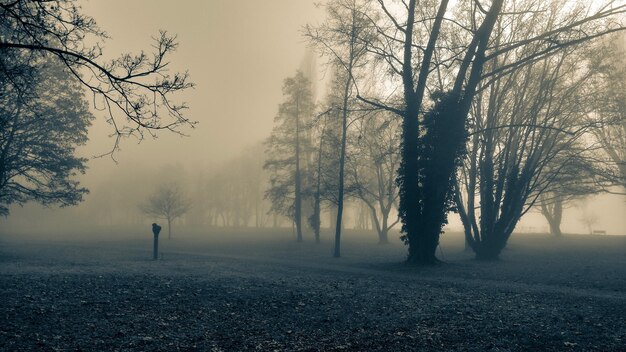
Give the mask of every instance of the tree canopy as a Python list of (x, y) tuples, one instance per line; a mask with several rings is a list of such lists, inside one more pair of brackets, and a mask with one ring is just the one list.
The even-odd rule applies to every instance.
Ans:
[(36, 201), (46, 205), (52, 204), (73, 205), (81, 201), (87, 190), (80, 186), (76, 177), (85, 172), (87, 159), (76, 156), (76, 148), (87, 143), (87, 131), (93, 117), (88, 108), (83, 89), (73, 78), (66, 67), (52, 60), (32, 59), (27, 66), (23, 65), (24, 54), (17, 57), (1, 57), (0, 61), (4, 69), (0, 71), (0, 94), (3, 98), (0, 108), (0, 215), (8, 215), (10, 204), (23, 204), (29, 201)]

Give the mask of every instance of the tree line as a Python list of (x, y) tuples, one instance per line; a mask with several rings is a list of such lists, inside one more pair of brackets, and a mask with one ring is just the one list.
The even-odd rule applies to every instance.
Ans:
[(402, 224), (403, 238), (408, 247), (408, 262), (419, 264), (438, 263), (435, 252), (450, 213), (457, 213), (463, 223), (466, 241), (479, 259), (497, 259), (524, 213), (538, 206), (550, 224), (551, 231), (559, 235), (563, 205), (569, 199), (599, 192), (624, 192), (625, 178), (624, 102), (623, 17), (626, 5), (617, 1), (585, 3), (562, 0), (548, 2), (494, 0), (489, 4), (479, 1), (461, 1), (453, 5), (447, 2), (332, 0), (326, 4), (327, 18), (322, 24), (305, 26), (303, 34), (313, 49), (326, 60), (326, 68), (332, 77), (323, 102), (312, 101), (311, 83), (301, 71), (284, 81), (284, 98), (275, 120), (275, 127), (267, 141), (268, 159), (265, 165), (272, 179), (267, 195), (272, 202), (272, 210), (293, 219), (300, 241), (304, 207), (312, 207), (311, 224), (315, 230), (321, 202), (336, 208), (335, 257), (340, 255), (342, 210), (345, 198), (356, 197), (381, 216), (381, 242), (389, 207), (396, 207)]
[[(325, 5), (328, 15), (322, 23), (303, 27), (303, 37), (324, 61), (329, 80), (325, 96), (318, 101), (311, 79), (304, 70), (285, 80), (274, 128), (263, 146), (199, 178), (192, 194), (174, 197), (185, 200), (181, 212), (198, 223), (215, 226), (258, 226), (292, 224), (298, 240), (303, 240), (303, 227), (309, 227), (319, 242), (323, 211), (333, 214), (335, 256), (339, 256), (346, 200), (356, 201), (361, 226), (372, 224), (384, 244), (390, 229), (399, 221), (411, 264), (436, 264), (435, 251), (449, 214), (457, 213), (464, 227), (466, 241), (479, 259), (497, 259), (521, 217), (535, 207), (540, 209), (558, 236), (563, 209), (571, 199), (598, 192), (626, 192), (626, 144), (623, 16), (626, 4), (615, 0), (593, 2), (512, 0), (419, 1), (415, 0), (329, 0)], [(109, 154), (115, 153), (122, 138), (150, 136), (160, 130), (179, 131), (195, 124), (184, 115), (187, 105), (171, 98), (177, 93), (193, 87), (186, 72), (170, 73), (168, 57), (177, 47), (176, 38), (163, 31), (154, 38), (153, 53), (123, 54), (115, 60), (103, 60), (102, 45), (108, 36), (73, 0), (17, 0), (0, 3), (0, 162), (0, 214), (8, 215), (10, 205), (32, 201), (63, 206), (78, 204), (88, 192), (76, 179), (84, 172), (86, 159), (74, 155), (77, 147), (87, 142), (87, 130), (93, 118), (88, 109), (90, 103), (107, 117), (115, 142)], [(164, 204), (157, 195), (185, 194), (171, 183), (135, 207), (158, 217), (153, 204)]]

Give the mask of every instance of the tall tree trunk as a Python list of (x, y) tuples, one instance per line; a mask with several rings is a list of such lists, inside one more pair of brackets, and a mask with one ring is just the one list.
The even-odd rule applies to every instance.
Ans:
[(553, 221), (555, 222), (549, 222), (550, 232), (554, 237), (561, 237), (562, 235), (562, 233), (560, 227), (560, 222)]
[(514, 229), (522, 216), (525, 199), (515, 192), (521, 192), (519, 184), (513, 183), (507, 191), (499, 216), (494, 213), (489, 223), (492, 224), (489, 233), (483, 231), (480, 242), (476, 246), (475, 250), (476, 254), (476, 259), (489, 261), (498, 260), (501, 252), (506, 246), (509, 239)]
[(170, 217), (167, 218), (168, 230), (168, 240), (171, 240), (171, 223), (172, 221)]
[(158, 258), (158, 247), (159, 235), (155, 233), (153, 236), (154, 236), (153, 241), (153, 260), (157, 260)]
[(398, 175), (399, 197), (400, 201), (399, 214), (403, 224), (402, 229), (405, 235), (405, 242), (409, 245), (407, 261), (411, 263), (428, 264), (436, 261), (434, 250), (430, 255), (428, 249), (427, 238), (423, 236), (422, 222), (423, 218), (422, 197), (419, 186), (420, 176), (418, 159), (420, 134), (419, 113), (426, 88), (427, 79), (430, 71), (430, 64), (433, 55), (443, 19), (448, 4), (448, 0), (443, 0), (440, 4), (422, 61), (417, 86), (414, 85), (412, 56), (413, 44), (413, 33), (415, 18), (416, 0), (409, 0), (408, 14), (403, 53), (403, 63), (402, 76), (405, 106), (402, 128), (401, 145), (401, 163)]
[(562, 219), (563, 211), (563, 201), (560, 197), (555, 205), (554, 214), (554, 223), (551, 227), (551, 233), (556, 236), (558, 237), (562, 236), (562, 233), (560, 227)]
[[(312, 217), (312, 224), (314, 231), (315, 241), (318, 245), (321, 241), (320, 240), (320, 210), (321, 212), (320, 205), (320, 200), (319, 189), (314, 201), (314, 207)], [(319, 188), (319, 184), (317, 187)]]
[(337, 213), (337, 217), (335, 229), (335, 236), (334, 257), (340, 257), (341, 233), (342, 225), (342, 220), (344, 201), (344, 183), (345, 161), (347, 138), (347, 120), (348, 96), (352, 78), (351, 75), (351, 67), (352, 61), (351, 59), (345, 86), (343, 100), (342, 123), (342, 135), (340, 155), (339, 166), (339, 179)]
[(418, 140), (419, 136), (418, 113), (418, 108), (412, 104), (407, 104), (406, 111), (406, 115), (403, 120), (401, 151), (402, 160), (398, 173), (399, 199), (400, 204), (399, 209), (399, 214), (402, 220), (402, 230), (406, 237), (406, 242), (408, 245), (408, 262), (423, 262), (420, 257), (419, 250), (422, 245), (420, 238), (420, 217), (421, 213), (420, 198), (420, 194), (418, 184), (419, 177), (418, 158)]
[[(461, 197), (461, 188), (458, 179), (456, 181), (456, 188), (454, 196), (455, 204), (461, 221), (463, 226), (464, 234), (464, 252), (470, 252), (473, 250), (472, 246), (475, 241), (472, 234), (472, 228), (471, 226), (468, 212), (466, 210)], [(469, 197), (473, 196), (471, 193)]]
[(388, 233), (389, 229), (388, 224), (389, 210), (385, 211), (386, 210), (381, 210), (382, 223), (381, 228), (379, 234), (379, 244), (387, 244), (389, 243), (388, 238)]
[[(514, 227), (507, 227), (507, 229), (503, 229), (498, 226), (491, 236), (486, 238), (482, 241), (478, 243), (475, 249), (476, 259), (484, 261), (495, 261), (499, 259), (499, 255), (505, 247), (512, 232)], [(516, 219), (512, 221), (517, 222)]]
[(388, 235), (388, 229), (383, 229), (379, 235), (379, 240), (378, 244), (381, 245), (389, 244)]
[[(465, 146), (466, 131), (465, 126), (468, 113), (478, 84), (480, 80), (485, 60), (485, 53), (494, 25), (502, 7), (503, 0), (495, 0), (480, 27), (476, 32), (471, 42), (458, 72), (453, 90), (437, 103), (424, 119), (427, 130), (421, 140), (423, 144), (423, 169), (421, 193), (422, 208), (419, 220), (418, 248), (409, 248), (409, 261), (421, 264), (432, 264), (438, 261), (435, 254), (442, 228), (447, 222), (447, 214), (452, 200), (451, 196), (454, 189), (452, 182), (457, 166), (457, 159)], [(431, 41), (438, 36), (439, 27), (434, 26), (427, 50), (431, 48)], [(444, 13), (439, 12), (436, 20), (440, 20)]]
[(547, 204), (543, 201), (540, 202), (541, 212), (546, 219), (549, 225), (551, 235), (555, 237), (561, 237), (562, 233), (560, 227), (562, 219), (563, 207), (563, 199), (557, 196), (554, 200), (553, 204)]
[(442, 229), (447, 222), (447, 213), (449, 209), (449, 197), (453, 191), (451, 179), (455, 172), (458, 153), (463, 148), (465, 131), (465, 118), (459, 108), (458, 96), (450, 95), (439, 102), (428, 115), (424, 122), (428, 125), (426, 136), (422, 139), (427, 147), (424, 151), (423, 188), (422, 192), (423, 202), (421, 224), (421, 244), (417, 259), (419, 263), (433, 263), (437, 262), (435, 255)]
[(322, 159), (323, 138), (326, 125), (322, 130), (319, 145), (317, 159), (316, 187), (314, 202), (314, 206), (311, 224), (314, 230), (315, 241), (318, 245), (320, 242), (321, 212), (321, 181)]
[(383, 244), (388, 243), (386, 227), (386, 223), (381, 224), (378, 218), (377, 210), (373, 205), (369, 204), (368, 205), (368, 206), (370, 210), (370, 216), (372, 224), (379, 238), (379, 244)]
[(352, 70), (355, 59), (355, 47), (354, 49), (356, 38), (356, 16), (355, 9), (352, 9), (351, 33), (348, 64), (346, 68), (346, 80), (343, 94), (342, 111), (342, 133), (339, 166), (337, 217), (335, 229), (335, 238), (334, 257), (336, 258), (340, 257), (341, 233), (344, 202), (344, 184), (345, 162), (347, 138), (348, 101), (350, 93), (350, 88), (353, 82)]
[(297, 242), (303, 242), (302, 233), (302, 225), (301, 221), (302, 215), (301, 183), (300, 156), (300, 118), (298, 102), (296, 102), (296, 134), (295, 167), (295, 188), (294, 211), (294, 219), (296, 230), (296, 238)]

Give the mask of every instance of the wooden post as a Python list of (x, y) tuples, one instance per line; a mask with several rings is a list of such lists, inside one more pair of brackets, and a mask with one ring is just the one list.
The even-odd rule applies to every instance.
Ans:
[(153, 245), (153, 260), (158, 260), (158, 242), (159, 234), (161, 230), (161, 228), (158, 224), (154, 223), (152, 225), (152, 231), (154, 236)]
[(157, 260), (158, 258), (158, 234), (154, 234), (153, 252), (153, 260)]

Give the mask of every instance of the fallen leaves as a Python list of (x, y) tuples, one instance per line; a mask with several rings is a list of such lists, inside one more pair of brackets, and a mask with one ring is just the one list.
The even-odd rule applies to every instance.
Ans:
[[(128, 350), (280, 351), (355, 351), (413, 351), (466, 350), (470, 351), (579, 350), (620, 350), (626, 330), (626, 309), (623, 301), (607, 299), (584, 300), (553, 292), (519, 292), (514, 289), (497, 289), (468, 284), (463, 280), (441, 282), (398, 279), (392, 275), (364, 275), (357, 272), (327, 271), (319, 268), (285, 267), (271, 262), (253, 265), (241, 260), (196, 260), (190, 263), (183, 258), (174, 264), (165, 262), (147, 267), (143, 262), (105, 263), (82, 268), (78, 259), (73, 261), (70, 274), (63, 272), (63, 262), (56, 264), (54, 271), (43, 268), (26, 272), (0, 273), (0, 319), (0, 350)], [(212, 268), (209, 276), (206, 267)]]

